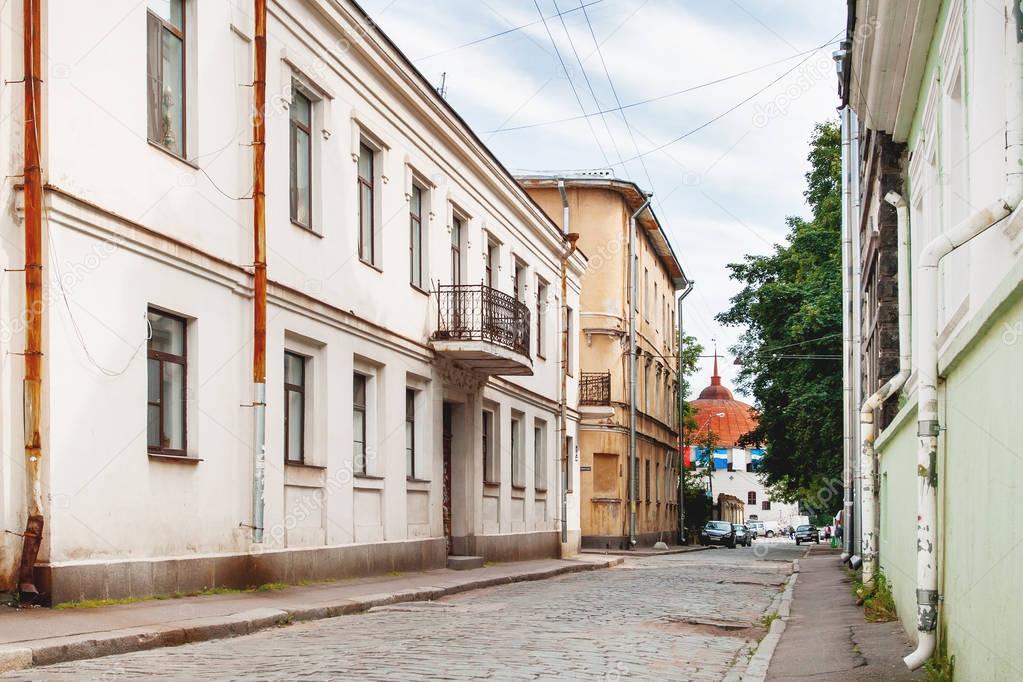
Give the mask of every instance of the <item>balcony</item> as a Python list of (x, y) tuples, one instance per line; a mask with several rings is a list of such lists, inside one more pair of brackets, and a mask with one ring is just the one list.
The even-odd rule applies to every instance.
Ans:
[(469, 368), (488, 375), (533, 375), (530, 354), (530, 312), (527, 306), (513, 297), (493, 288), (481, 285), (438, 285), (436, 293), (438, 308), (437, 328), (432, 337), (432, 346), (436, 352)]
[(592, 372), (581, 372), (579, 383), (579, 408), (581, 416), (585, 419), (605, 419), (614, 416), (614, 408), (611, 404), (611, 376), (609, 371), (596, 373)]

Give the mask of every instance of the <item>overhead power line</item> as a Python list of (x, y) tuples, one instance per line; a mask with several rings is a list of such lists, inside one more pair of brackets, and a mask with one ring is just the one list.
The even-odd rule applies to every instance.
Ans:
[[(486, 132), (490, 134), (515, 131), (559, 124), (579, 120), (583, 118), (616, 112), (645, 105), (716, 85), (784, 63), (800, 57), (810, 56), (822, 49), (837, 43), (834, 39), (812, 49), (761, 65), (736, 73), (665, 94), (595, 112), (553, 120), (494, 129)], [(801, 66), (806, 60), (795, 67)], [(788, 71), (782, 77), (792, 72)]]
[[(548, 19), (556, 18), (559, 14), (544, 17), (541, 12), (541, 19), (492, 34), (455, 46), (433, 53), (413, 59), (412, 62), (418, 62), (445, 54), (454, 51), (479, 44), (486, 41), (512, 33), (544, 22)], [(566, 14), (578, 11), (583, 7), (588, 7), (599, 4), (605, 0), (593, 0), (580, 7), (570, 9), (565, 11)]]
[[(825, 46), (831, 44), (834, 39), (845, 31), (844, 30), (830, 40), (807, 55), (795, 65), (761, 88), (744, 98), (736, 104), (705, 122), (694, 128), (663, 144), (657, 146), (633, 157), (623, 160), (621, 164), (614, 164), (609, 162), (609, 166), (623, 165), (628, 162), (641, 158), (665, 149), (713, 124), (752, 100), (775, 85), (807, 62), (814, 54)], [(591, 168), (572, 168), (570, 169), (556, 169), (557, 172), (584, 172)]]

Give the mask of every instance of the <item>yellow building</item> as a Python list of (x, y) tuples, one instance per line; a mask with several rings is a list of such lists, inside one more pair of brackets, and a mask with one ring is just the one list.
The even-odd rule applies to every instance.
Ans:
[[(634, 183), (607, 177), (558, 178), (525, 177), (518, 179), (534, 199), (555, 220), (563, 219), (566, 200), (571, 231), (579, 234), (578, 246), (589, 260), (582, 284), (578, 332), (572, 331), (579, 344), (579, 415), (582, 420), (579, 433), (580, 487), (582, 547), (618, 549), (629, 547), (633, 534), (637, 545), (650, 545), (660, 540), (670, 543), (678, 538), (678, 503), (676, 364), (676, 292), (688, 283), (654, 211), (648, 206), (637, 215), (635, 292), (631, 291), (629, 261), (631, 216), (645, 204), (646, 194)], [(635, 408), (637, 486), (635, 528), (630, 528), (629, 460), (630, 456), (630, 304), (635, 306), (636, 379)]]

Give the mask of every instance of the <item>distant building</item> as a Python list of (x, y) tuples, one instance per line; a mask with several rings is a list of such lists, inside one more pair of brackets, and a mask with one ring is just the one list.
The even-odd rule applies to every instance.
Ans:
[(695, 408), (698, 427), (691, 433), (686, 433), (686, 466), (694, 462), (707, 463), (708, 454), (705, 448), (695, 445), (705, 441), (709, 430), (715, 437), (715, 446), (712, 455), (714, 463), (712, 494), (715, 500), (715, 518), (729, 519), (719, 503), (722, 495), (737, 497), (745, 503), (743, 520), (756, 520), (787, 525), (798, 512), (798, 504), (772, 500), (758, 470), (765, 451), (759, 446), (739, 446), (742, 436), (756, 428), (757, 422), (752, 406), (735, 399), (731, 391), (721, 384), (716, 357), (711, 382), (691, 404)]
[[(637, 291), (630, 292), (629, 246), (630, 216), (644, 204), (645, 194), (636, 184), (606, 176), (564, 179), (572, 232), (581, 233), (577, 244), (589, 260), (582, 281), (578, 330), (572, 329), (571, 344), (579, 346), (579, 394), (580, 520), (583, 547), (622, 548), (629, 545), (629, 423), (630, 413), (629, 354), (630, 304), (634, 306), (636, 328), (637, 540), (640, 545), (676, 539), (678, 531), (678, 442), (676, 390), (676, 292), (688, 283), (653, 207), (646, 208), (637, 216), (636, 255)], [(563, 205), (556, 178), (519, 178), (526, 190), (553, 218), (562, 215)]]

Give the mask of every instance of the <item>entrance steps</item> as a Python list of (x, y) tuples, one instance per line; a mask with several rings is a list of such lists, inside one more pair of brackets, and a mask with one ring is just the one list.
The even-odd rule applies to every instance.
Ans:
[(484, 558), (479, 556), (449, 556), (447, 560), (447, 568), (453, 570), (470, 570), (484, 567)]

